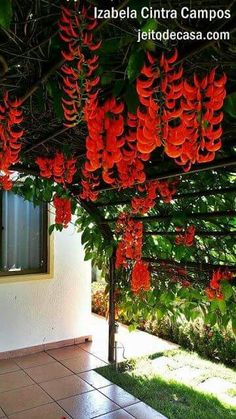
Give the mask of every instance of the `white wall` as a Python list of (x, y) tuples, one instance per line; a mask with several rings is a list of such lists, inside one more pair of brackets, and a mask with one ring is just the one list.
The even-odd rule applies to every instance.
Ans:
[(91, 334), (90, 328), (91, 298), (91, 264), (83, 260), (83, 250), (80, 241), (80, 236), (71, 225), (66, 231), (54, 233), (54, 278), (52, 279), (0, 284), (0, 352), (13, 350), (87, 335)]

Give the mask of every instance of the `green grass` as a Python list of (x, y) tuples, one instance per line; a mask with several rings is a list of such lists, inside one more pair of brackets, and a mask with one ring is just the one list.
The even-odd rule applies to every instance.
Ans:
[[(112, 366), (103, 367), (96, 370), (100, 374), (140, 399), (170, 419), (225, 419), (236, 418), (236, 407), (231, 406), (220, 400), (216, 396), (198, 391), (193, 387), (199, 385), (199, 377), (195, 380), (191, 380), (191, 386), (186, 385), (173, 379), (174, 374), (173, 361), (179, 367), (191, 365), (202, 370), (202, 379), (217, 377), (226, 379), (235, 385), (236, 381), (236, 372), (219, 364), (203, 360), (199, 356), (181, 350), (177, 350), (153, 356), (130, 361), (129, 364), (130, 369), (122, 372), (116, 372)], [(169, 358), (173, 366), (168, 369), (160, 369), (158, 373), (153, 371), (152, 364), (152, 359), (157, 358), (162, 355)], [(125, 368), (125, 363), (122, 367)]]

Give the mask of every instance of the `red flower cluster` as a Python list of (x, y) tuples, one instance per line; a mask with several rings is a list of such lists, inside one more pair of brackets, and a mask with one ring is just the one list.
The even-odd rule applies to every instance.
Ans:
[(143, 226), (142, 222), (136, 221), (131, 219), (125, 214), (121, 214), (117, 222), (116, 232), (122, 232), (122, 237), (117, 247), (116, 258), (116, 270), (121, 266), (127, 266), (127, 259), (137, 260), (141, 258), (142, 249), (143, 241)]
[(113, 181), (110, 177), (108, 171), (112, 169), (116, 163), (122, 159), (121, 148), (124, 144), (122, 136), (124, 132), (124, 118), (122, 114), (124, 110), (124, 103), (119, 103), (113, 98), (110, 99), (107, 99), (103, 105), (99, 105), (97, 100), (88, 100), (84, 111), (88, 129), (88, 136), (86, 140), (87, 157), (87, 161), (85, 165), (85, 169), (92, 172), (100, 168), (103, 168), (103, 179), (108, 183), (113, 183)]
[(192, 225), (187, 227), (186, 231), (182, 231), (182, 229), (181, 228), (177, 228), (175, 229), (180, 232), (179, 233), (176, 237), (175, 242), (178, 245), (182, 244), (188, 247), (190, 247), (193, 245), (195, 237), (196, 230), (195, 226)]
[(35, 161), (39, 167), (40, 171), (40, 176), (47, 178), (53, 177), (55, 181), (60, 184), (68, 183), (72, 183), (73, 177), (76, 172), (76, 158), (67, 159), (63, 153), (57, 152), (53, 158), (43, 157), (38, 157)]
[(134, 265), (132, 270), (131, 281), (131, 289), (134, 294), (138, 294), (142, 291), (149, 291), (151, 286), (150, 279), (150, 274), (147, 263), (141, 260), (137, 260)]
[(138, 190), (141, 192), (145, 192), (147, 194), (143, 197), (136, 197), (132, 198), (131, 203), (133, 213), (138, 213), (143, 214), (147, 213), (150, 209), (154, 207), (156, 202), (156, 199), (159, 193), (165, 203), (169, 203), (172, 199), (174, 194), (176, 193), (176, 189), (177, 181), (170, 182), (162, 181), (151, 181), (142, 186), (138, 186)]
[(106, 100), (103, 105), (99, 105), (97, 98), (87, 101), (84, 111), (89, 133), (86, 141), (87, 157), (86, 170), (94, 172), (102, 167), (102, 175), (104, 182), (124, 188), (131, 187), (135, 183), (143, 183), (146, 178), (142, 160), (150, 158), (148, 154), (144, 156), (137, 151), (136, 137), (137, 125), (137, 116), (128, 112), (126, 117), (123, 116), (125, 108), (123, 102), (118, 102), (113, 97)]
[(117, 183), (119, 187), (123, 188), (127, 188), (132, 186), (136, 183), (143, 183), (146, 179), (146, 174), (145, 174), (143, 161), (149, 159), (151, 155), (144, 155), (137, 150), (137, 132), (138, 120), (137, 116), (129, 112), (128, 111), (127, 115), (125, 127), (124, 144), (121, 150), (122, 156), (121, 160), (117, 164), (117, 168), (118, 176)]
[(3, 103), (0, 106), (0, 170), (6, 174), (7, 178), (4, 176), (4, 185), (8, 188), (10, 187), (9, 170), (10, 166), (18, 162), (19, 160), (19, 155), (22, 146), (20, 140), (24, 132), (24, 131), (18, 129), (18, 125), (22, 122), (23, 118), (22, 111), (20, 107), (21, 103), (21, 100), (10, 100), (9, 97), (8, 92), (5, 92), (3, 99)]
[(154, 92), (157, 90), (155, 85), (160, 76), (160, 71), (155, 69), (154, 70), (155, 59), (147, 52), (147, 57), (148, 65), (145, 64), (141, 71), (141, 76), (137, 80), (136, 88), (141, 105), (138, 109), (137, 114), (138, 118), (137, 141), (137, 150), (144, 154), (149, 154), (157, 147), (161, 146), (161, 119), (159, 113), (160, 105), (154, 99)]
[(53, 202), (56, 211), (55, 218), (55, 223), (63, 226), (63, 228), (67, 228), (69, 223), (70, 223), (72, 215), (71, 212), (71, 202), (70, 200), (66, 198), (62, 198), (56, 195), (54, 195)]
[(222, 131), (221, 123), (223, 119), (223, 112), (221, 111), (226, 93), (225, 87), (227, 79), (225, 73), (218, 79), (216, 79), (216, 71), (214, 68), (210, 73), (201, 80), (194, 73), (194, 80), (192, 85), (186, 79), (183, 84), (183, 90), (182, 111), (181, 119), (183, 126), (183, 133), (185, 131), (181, 141), (179, 140), (174, 144), (172, 141), (172, 152), (175, 156), (177, 164), (184, 166), (184, 170), (189, 170), (192, 164), (197, 162), (202, 163), (214, 160), (216, 151), (220, 149), (222, 145), (221, 141)]
[(87, 171), (84, 167), (82, 170), (83, 179), (81, 180), (82, 191), (79, 196), (81, 199), (90, 201), (91, 200), (93, 202), (97, 200), (99, 193), (95, 191), (95, 189), (99, 184), (98, 176), (97, 176), (91, 172)]
[(205, 292), (210, 301), (215, 299), (219, 300), (223, 300), (225, 298), (224, 297), (221, 291), (221, 286), (220, 282), (223, 281), (228, 281), (232, 279), (233, 277), (233, 273), (228, 270), (222, 271), (219, 268), (218, 270), (213, 272), (212, 277), (210, 281), (209, 287), (205, 289)]
[[(137, 113), (139, 120), (137, 135), (137, 149), (143, 153), (149, 153), (162, 144), (165, 152), (168, 156), (175, 159), (176, 163), (182, 165), (185, 171), (189, 170), (193, 163), (201, 163), (213, 160), (215, 156), (215, 152), (221, 148), (221, 139), (222, 131), (221, 124), (223, 117), (221, 110), (226, 93), (225, 86), (227, 79), (225, 74), (218, 79), (216, 77), (216, 70), (214, 69), (200, 81), (195, 73), (193, 84), (183, 78), (183, 67), (176, 68), (175, 64), (178, 56), (177, 49), (169, 59), (163, 53), (159, 62), (148, 53), (147, 62), (141, 71), (141, 75), (138, 79), (136, 87), (141, 105)], [(158, 64), (158, 70), (156, 70), (155, 64)]]
[(10, 175), (5, 175), (1, 176), (0, 174), (0, 185), (3, 190), (7, 191), (11, 190), (13, 185), (12, 181), (9, 176)]
[(62, 104), (66, 121), (66, 126), (73, 126), (77, 124), (81, 118), (81, 113), (83, 105), (83, 98), (84, 94), (93, 96), (93, 90), (100, 81), (100, 77), (93, 76), (98, 66), (98, 57), (92, 53), (100, 47), (102, 42), (94, 43), (94, 39), (93, 30), (97, 27), (97, 22), (94, 18), (89, 16), (89, 10), (84, 7), (78, 12), (78, 8), (79, 4), (75, 2), (74, 11), (62, 6), (62, 11), (59, 26), (61, 39), (65, 42), (67, 49), (61, 52), (67, 63), (62, 66), (63, 78), (63, 90), (70, 100), (63, 98)]

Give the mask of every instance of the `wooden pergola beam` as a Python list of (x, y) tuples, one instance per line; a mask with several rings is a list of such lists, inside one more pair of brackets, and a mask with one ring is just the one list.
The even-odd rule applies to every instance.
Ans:
[[(186, 218), (194, 220), (195, 219), (211, 219), (216, 218), (227, 217), (231, 218), (236, 216), (236, 211), (232, 210), (227, 210), (229, 211), (216, 211), (212, 212), (192, 213), (186, 212), (184, 214)], [(171, 213), (173, 214), (165, 215), (161, 215), (139, 216), (132, 216), (131, 218), (135, 220), (144, 222), (153, 221), (162, 221), (169, 220), (175, 217), (175, 213)], [(118, 218), (116, 217), (117, 218), (104, 219), (103, 223), (112, 223), (116, 222)]]
[(166, 267), (171, 266), (175, 268), (197, 268), (198, 270), (202, 270), (211, 271), (219, 269), (228, 269), (235, 272), (236, 270), (236, 266), (221, 264), (200, 263), (196, 262), (189, 261), (185, 263), (186, 262), (176, 262), (172, 260), (168, 259), (164, 259), (151, 257), (143, 257), (142, 259), (147, 262), (151, 264), (154, 264), (163, 265), (163, 267), (168, 266)]
[[(196, 231), (195, 234), (196, 236), (203, 237), (228, 237), (226, 236), (232, 237), (236, 236), (236, 231)], [(158, 231), (147, 231), (143, 233), (147, 236), (167, 236), (174, 237), (178, 235), (180, 233), (176, 232), (172, 232)]]
[[(171, 199), (174, 201), (179, 200), (177, 199), (200, 197), (205, 196), (209, 196), (222, 195), (226, 193), (236, 192), (236, 185), (235, 187), (221, 188), (222, 189), (216, 188), (210, 189), (208, 190), (204, 190), (191, 192), (182, 193), (178, 193)], [(107, 203), (94, 203), (95, 207), (99, 208), (111, 206), (124, 205), (130, 204), (131, 200), (131, 197), (130, 199), (126, 199), (106, 202)]]
[(52, 134), (45, 138), (41, 140), (36, 143), (33, 144), (23, 150), (23, 154), (24, 154), (28, 153), (41, 145), (42, 145), (50, 141), (56, 139), (54, 138), (62, 134), (63, 134), (68, 131), (72, 127), (63, 127), (59, 129)]
[[(146, 182), (149, 182), (153, 180), (165, 180), (176, 177), (188, 176), (194, 174), (203, 172), (211, 170), (215, 170), (223, 168), (232, 167), (236, 166), (236, 158), (234, 157), (229, 157), (223, 159), (217, 160), (208, 164), (202, 164), (194, 165), (192, 169), (191, 168), (188, 172), (184, 172), (182, 168), (174, 169), (167, 172), (162, 173), (158, 174), (155, 174), (148, 176)], [(95, 190), (98, 192), (102, 192), (110, 190), (114, 190), (118, 189), (118, 186), (106, 185), (102, 187)]]

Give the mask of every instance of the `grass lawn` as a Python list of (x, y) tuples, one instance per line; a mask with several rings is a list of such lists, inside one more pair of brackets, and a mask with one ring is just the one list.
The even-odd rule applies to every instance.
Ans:
[[(157, 354), (147, 357), (129, 361), (121, 366), (123, 372), (116, 372), (114, 367), (110, 366), (99, 368), (97, 372), (137, 397), (170, 419), (225, 419), (236, 418), (236, 397), (234, 400), (236, 385), (236, 372), (233, 370), (222, 365), (201, 359), (198, 355), (181, 350), (176, 350)], [(201, 386), (207, 379), (210, 384), (212, 380), (219, 380), (219, 384), (212, 387), (208, 390), (209, 392), (199, 390)], [(224, 387), (226, 380), (229, 385), (229, 389)], [(214, 391), (214, 394), (209, 394), (210, 391)], [(182, 374), (178, 375), (180, 370)], [(235, 403), (234, 406), (229, 403)], [(223, 386), (220, 392), (221, 385)]]

